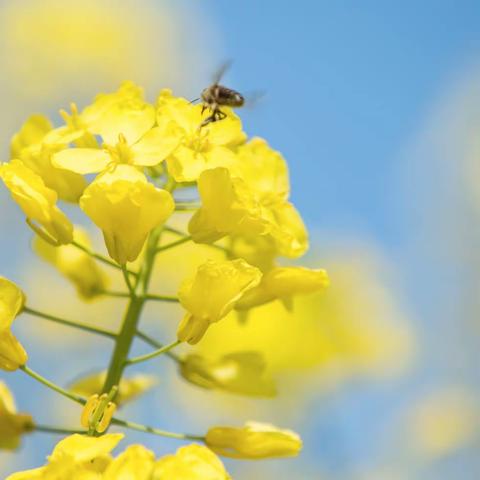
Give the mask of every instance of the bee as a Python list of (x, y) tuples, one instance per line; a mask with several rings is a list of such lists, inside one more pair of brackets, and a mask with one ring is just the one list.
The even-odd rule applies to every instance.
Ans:
[(211, 111), (211, 115), (204, 120), (200, 126), (200, 128), (217, 121), (222, 120), (227, 116), (220, 108), (224, 106), (236, 108), (242, 107), (245, 102), (243, 95), (236, 91), (220, 84), (221, 79), (225, 72), (229, 67), (232, 62), (227, 62), (219, 70), (215, 76), (214, 81), (210, 86), (202, 90), (200, 98), (203, 103), (202, 108), (202, 114), (207, 108)]

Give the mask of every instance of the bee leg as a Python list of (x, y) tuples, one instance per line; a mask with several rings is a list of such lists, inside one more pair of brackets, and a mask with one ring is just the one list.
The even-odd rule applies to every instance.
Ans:
[(204, 127), (210, 123), (217, 121), (213, 113), (212, 115), (208, 117), (204, 120), (202, 122), (200, 125), (199, 129), (203, 128)]
[(216, 113), (217, 115), (216, 121), (217, 119), (217, 121), (225, 119), (228, 116), (225, 113), (219, 110), (218, 109)]
[(203, 114), (205, 110), (207, 107), (208, 106), (204, 103), (203, 105), (202, 103), (202, 107), (201, 114)]

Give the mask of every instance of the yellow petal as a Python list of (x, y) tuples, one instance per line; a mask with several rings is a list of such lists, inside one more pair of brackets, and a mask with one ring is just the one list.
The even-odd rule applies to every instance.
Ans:
[(141, 166), (153, 166), (157, 165), (166, 159), (178, 145), (178, 139), (174, 137), (165, 137), (162, 130), (160, 128), (156, 127), (147, 132), (137, 143), (132, 146), (132, 150), (134, 154), (134, 164)]
[(8, 371), (14, 371), (27, 363), (28, 355), (23, 347), (13, 334), (9, 331), (0, 331), (0, 369)]
[(0, 331), (8, 329), (17, 315), (19, 314), (25, 302), (25, 295), (17, 285), (4, 277), (0, 276)]
[(80, 148), (69, 148), (54, 154), (52, 158), (52, 162), (54, 166), (61, 168), (80, 174), (98, 173), (106, 169), (109, 164), (112, 160), (109, 154), (105, 151), (100, 149)]
[(290, 189), (287, 163), (280, 153), (271, 149), (265, 140), (258, 138), (253, 138), (251, 141), (244, 145), (239, 146), (237, 150), (237, 161), (230, 169), (232, 175), (242, 178), (255, 193), (263, 205), (267, 206), (285, 202), (288, 198)]
[(214, 453), (202, 445), (193, 444), (179, 448), (175, 454), (163, 457), (157, 461), (152, 478), (152, 480), (229, 480), (230, 478), (222, 463)]
[(55, 447), (48, 461), (61, 460), (63, 456), (67, 455), (72, 458), (75, 462), (88, 462), (97, 457), (110, 453), (125, 435), (119, 433), (117, 434), (106, 434), (99, 437), (94, 437), (78, 434), (74, 434), (67, 437), (60, 441)]
[(206, 443), (212, 450), (221, 455), (234, 458), (252, 459), (273, 458), (289, 457), (298, 455), (302, 447), (302, 442), (299, 436), (295, 432), (288, 430), (282, 430), (277, 428), (272, 425), (255, 422), (248, 422), (245, 426), (240, 428), (230, 427), (213, 427), (207, 432), (206, 439)]
[(329, 280), (327, 272), (321, 269), (314, 270), (302, 267), (277, 267), (272, 269), (263, 275), (260, 285), (246, 292), (236, 305), (236, 309), (243, 310), (248, 309), (266, 303), (275, 299), (283, 299), (290, 298), (297, 295), (323, 291), (329, 284)]
[(151, 480), (152, 473), (155, 458), (153, 452), (140, 445), (131, 445), (122, 453), (112, 461), (104, 473), (102, 480)]

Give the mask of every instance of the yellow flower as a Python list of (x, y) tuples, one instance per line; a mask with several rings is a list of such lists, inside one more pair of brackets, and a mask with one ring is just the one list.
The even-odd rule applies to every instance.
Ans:
[(224, 390), (232, 393), (251, 396), (270, 397), (276, 395), (276, 389), (272, 378), (265, 372), (266, 364), (262, 354), (254, 351), (242, 351), (228, 354), (216, 360), (209, 359), (197, 354), (190, 354), (180, 363), (180, 372), (183, 377), (190, 382), (203, 388)]
[[(123, 377), (120, 384), (117, 396), (115, 398), (115, 403), (121, 405), (129, 402), (151, 389), (158, 381), (155, 376), (143, 374), (138, 374), (128, 377)], [(87, 398), (96, 393), (101, 393), (106, 377), (106, 372), (99, 372), (81, 378), (75, 381), (70, 387), (72, 391)]]
[(25, 301), (25, 297), (22, 291), (14, 283), (3, 277), (0, 277), (0, 369), (8, 371), (14, 371), (27, 362), (28, 356), (21, 344), (11, 332), (10, 328), (14, 320), (22, 309)]
[(211, 323), (217, 322), (227, 315), (245, 292), (259, 283), (261, 278), (261, 272), (256, 268), (251, 266), (241, 259), (231, 261), (215, 262), (210, 260), (199, 267), (195, 277), (184, 281), (181, 285), (178, 293), (181, 304), (188, 312), (179, 326), (177, 334), (179, 340), (195, 344), (202, 338)]
[(214, 453), (204, 446), (196, 444), (192, 444), (178, 449), (174, 455), (168, 455), (158, 460), (154, 469), (152, 480), (228, 480), (231, 478), (226, 471), (221, 461)]
[(305, 253), (308, 247), (308, 235), (302, 220), (292, 204), (284, 201), (272, 201), (282, 197), (266, 195), (261, 189), (259, 195), (242, 179), (238, 177), (232, 177), (228, 169), (220, 167), (204, 171), (200, 176), (198, 183), (199, 194), (202, 200), (202, 206), (193, 216), (189, 224), (189, 231), (194, 241), (200, 243), (211, 243), (227, 235), (251, 237), (261, 235), (269, 237), (273, 243), (276, 254), (291, 258), (295, 258)]
[[(44, 241), (41, 237), (36, 237), (34, 241), (34, 250), (39, 256), (56, 267), (62, 274), (74, 284), (80, 297), (86, 301), (102, 294), (106, 289), (108, 285), (108, 278), (100, 268), (93, 258), (85, 252), (78, 248), (72, 245), (67, 245), (55, 247)], [(90, 240), (86, 232), (81, 227), (75, 226), (73, 240), (87, 248), (91, 246)]]
[[(11, 193), (12, 196), (26, 215), (28, 224), (40, 235), (50, 241), (59, 244), (67, 244), (72, 241), (73, 229), (72, 225), (63, 212), (56, 206), (57, 196), (56, 192), (46, 187), (41, 177), (25, 166), (19, 160), (15, 160), (7, 164), (0, 164), (0, 176)], [(41, 227), (37, 226), (32, 222), (38, 222)]]
[(246, 459), (253, 459), (287, 457), (296, 456), (300, 451), (302, 447), (302, 442), (299, 436), (295, 432), (288, 430), (282, 430), (278, 429), (272, 425), (255, 422), (247, 422), (245, 426), (241, 428), (227, 427), (213, 427), (207, 432), (206, 439), (206, 443), (212, 450), (221, 455), (233, 458)]
[(52, 160), (54, 165), (80, 174), (96, 173), (106, 170), (109, 165), (124, 164), (139, 166), (154, 166), (163, 161), (176, 145), (176, 141), (164, 136), (162, 130), (157, 127), (152, 128), (155, 121), (155, 111), (153, 106), (145, 102), (142, 89), (131, 82), (125, 82), (116, 93), (99, 95), (93, 104), (85, 109), (80, 115), (74, 110), (71, 117), (67, 117), (67, 126), (55, 131), (49, 140), (55, 143), (62, 141), (68, 143), (75, 139), (84, 137), (93, 133), (101, 136), (104, 142), (103, 149), (92, 148), (86, 143), (75, 148), (65, 149), (55, 154)]
[(220, 122), (211, 123), (205, 127), (199, 128), (203, 120), (210, 114), (206, 110), (202, 116), (202, 105), (193, 105), (183, 98), (173, 97), (170, 90), (161, 90), (158, 100), (157, 121), (162, 137), (167, 141), (171, 142), (172, 150), (167, 160), (169, 172), (177, 182), (185, 182), (196, 181), (201, 173), (206, 169), (221, 166), (229, 166), (236, 161), (235, 154), (232, 147), (244, 142), (246, 137), (242, 130), (241, 120), (228, 108), (222, 109), (228, 116)]
[(270, 231), (271, 227), (266, 211), (248, 188), (244, 181), (238, 178), (232, 178), (227, 168), (218, 168), (204, 171), (200, 176), (198, 183), (199, 194), (202, 200), (202, 206), (193, 216), (189, 224), (189, 232), (192, 236), (194, 241), (200, 243), (211, 243), (229, 234), (250, 235), (264, 235)]
[(150, 231), (164, 222), (172, 213), (174, 209), (174, 202), (170, 193), (164, 190), (158, 189), (148, 182), (145, 176), (133, 167), (126, 165), (120, 165), (112, 172), (106, 173), (98, 177), (85, 191), (80, 200), (80, 207), (103, 232), (106, 245), (110, 256), (120, 264), (135, 260), (138, 256)]
[(236, 310), (246, 310), (269, 302), (276, 299), (282, 299), (288, 302), (294, 295), (314, 293), (321, 291), (328, 287), (329, 283), (329, 279), (326, 271), (322, 269), (315, 270), (302, 267), (276, 267), (263, 275), (261, 283), (256, 287), (246, 292), (236, 305)]
[(86, 186), (86, 182), (82, 176), (66, 170), (52, 166), (52, 155), (65, 148), (67, 144), (58, 142), (54, 145), (50, 145), (44, 142), (46, 138), (52, 130), (51, 124), (47, 117), (40, 115), (31, 115), (23, 125), (18, 133), (12, 138), (11, 147), (11, 158), (21, 160), (23, 164), (41, 177), (47, 187), (55, 191), (62, 200), (73, 202), (77, 202), (83, 191)]
[(111, 462), (102, 476), (102, 480), (151, 480), (155, 462), (154, 453), (140, 445), (131, 445), (122, 453)]
[(34, 425), (32, 417), (27, 414), (17, 413), (13, 396), (4, 382), (0, 381), (0, 449), (14, 450), (19, 447), (21, 435), (32, 430)]
[(103, 472), (110, 462), (109, 453), (125, 435), (121, 434), (107, 434), (97, 437), (75, 434), (61, 440), (55, 447), (52, 453), (48, 458), (48, 463), (44, 466), (36, 469), (15, 473), (6, 478), (9, 480), (65, 479), (86, 480), (101, 480)]

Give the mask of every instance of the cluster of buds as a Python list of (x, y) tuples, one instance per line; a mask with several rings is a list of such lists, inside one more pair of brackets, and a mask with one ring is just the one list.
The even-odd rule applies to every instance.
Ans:
[[(32, 115), (12, 139), (11, 160), (0, 165), (0, 176), (35, 234), (34, 250), (72, 283), (83, 300), (113, 296), (129, 299), (119, 333), (91, 325), (81, 324), (40, 311), (31, 306), (21, 288), (6, 278), (0, 278), (0, 369), (11, 371), (19, 369), (54, 390), (84, 406), (80, 424), (86, 432), (69, 436), (58, 444), (37, 478), (47, 478), (47, 472), (76, 472), (95, 470), (104, 479), (114, 478), (122, 472), (136, 471), (132, 478), (174, 479), (177, 471), (191, 471), (189, 478), (225, 479), (229, 477), (215, 454), (237, 458), (287, 457), (298, 454), (302, 442), (296, 433), (260, 423), (250, 423), (243, 427), (213, 427), (204, 436), (171, 433), (113, 417), (117, 406), (138, 395), (155, 383), (145, 378), (137, 382), (124, 376), (125, 368), (164, 354), (173, 355), (185, 380), (205, 388), (223, 389), (237, 394), (271, 396), (276, 392), (271, 380), (265, 376), (262, 357), (254, 352), (235, 352), (217, 361), (194, 354), (182, 356), (172, 353), (179, 344), (200, 342), (210, 327), (232, 313), (247, 321), (250, 309), (279, 300), (289, 309), (295, 296), (324, 290), (329, 280), (325, 270), (279, 264), (281, 258), (297, 259), (308, 250), (308, 235), (301, 217), (289, 199), (288, 169), (284, 158), (261, 138), (248, 139), (236, 114), (226, 107), (223, 120), (206, 124), (209, 112), (163, 89), (154, 105), (145, 100), (141, 87), (126, 81), (116, 92), (98, 95), (92, 103), (81, 111), (72, 103), (71, 112), (61, 111), (64, 124), (56, 129), (44, 115)], [(65, 390), (30, 368), (26, 351), (10, 330), (13, 322), (22, 312), (112, 338), (114, 345), (108, 369)], [(176, 296), (152, 293), (149, 289), (156, 256), (189, 242), (206, 245), (225, 253), (224, 260), (208, 258), (192, 267), (192, 275), (181, 282)], [(110, 424), (198, 442), (156, 462), (152, 453), (140, 446), (131, 447), (114, 460), (108, 455), (122, 435), (106, 433)], [(178, 317), (177, 339), (165, 345), (140, 332), (141, 310), (149, 300), (177, 302), (184, 310)], [(86, 229), (73, 224), (61, 208), (61, 201), (78, 207), (102, 233), (108, 256), (94, 251)], [(122, 271), (126, 292), (109, 292), (109, 277), (99, 264)], [(0, 445), (16, 445), (14, 437), (33, 429), (47, 429), (29, 420), (13, 433), (0, 431)], [(149, 353), (133, 358), (128, 355), (136, 337), (156, 348)], [(186, 231), (179, 229), (173, 219), (175, 214), (190, 215)], [(167, 231), (180, 238), (163, 245), (162, 233)], [(183, 192), (198, 192), (199, 199), (182, 199)], [(12, 480), (31, 478), (20, 472), (8, 478)], [(7, 418), (17, 418), (13, 410)]]

